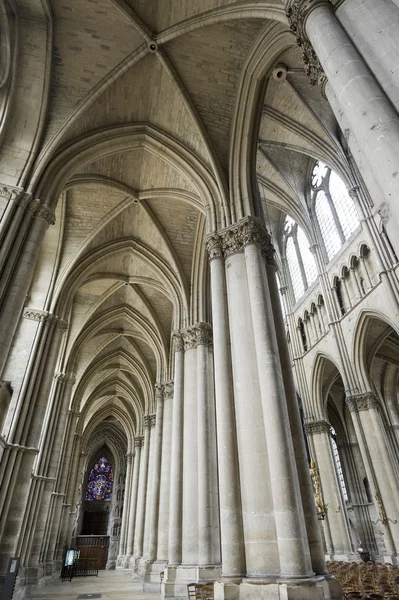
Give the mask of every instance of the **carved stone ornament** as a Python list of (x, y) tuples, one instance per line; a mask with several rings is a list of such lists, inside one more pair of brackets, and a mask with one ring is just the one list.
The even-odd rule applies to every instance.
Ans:
[(155, 400), (156, 404), (158, 401), (163, 401), (163, 384), (158, 382), (156, 383), (155, 384)]
[(258, 245), (261, 249), (262, 253), (270, 264), (274, 264), (274, 249), (270, 236), (261, 220), (253, 217), (246, 217), (236, 224), (209, 236), (207, 240), (207, 247), (209, 260), (221, 257), (226, 258), (233, 254), (243, 252), (246, 246), (252, 244)]
[(155, 427), (156, 423), (156, 414), (150, 414), (149, 417), (150, 427)]
[(201, 322), (192, 326), (181, 332), (181, 334), (184, 344), (184, 349), (185, 351), (197, 348), (198, 345), (204, 345), (211, 346), (213, 341), (212, 328), (208, 323)]
[(211, 234), (207, 239), (206, 245), (209, 258), (211, 260), (218, 258), (223, 258), (223, 254), (222, 243), (221, 237), (217, 234)]
[(196, 334), (195, 329), (191, 328), (186, 330), (181, 333), (184, 345), (184, 349), (185, 351), (193, 349), (195, 349), (197, 344)]
[(46, 322), (49, 326), (66, 331), (68, 328), (68, 323), (57, 316), (49, 313), (46, 311), (29, 308), (25, 308), (23, 312), (23, 318), (39, 322)]
[(328, 433), (330, 432), (331, 426), (329, 422), (324, 420), (320, 420), (318, 421), (310, 421), (306, 423), (305, 423), (304, 427), (306, 435), (307, 434), (311, 434)]
[(305, 71), (309, 78), (311, 85), (324, 84), (326, 80), (325, 74), (318, 58), (307, 36), (305, 25), (306, 19), (311, 11), (318, 5), (323, 4), (330, 4), (329, 0), (292, 0), (287, 4), (286, 13), (290, 28), (295, 34), (297, 45), (301, 48), (302, 57), (305, 67)]
[(173, 398), (174, 390), (174, 382), (172, 381), (168, 381), (164, 383), (164, 385), (163, 392), (165, 401), (166, 400), (171, 399)]
[(358, 394), (351, 396), (347, 396), (345, 400), (350, 412), (357, 412), (372, 409), (378, 408), (378, 401), (376, 397), (373, 393), (367, 393), (363, 394)]
[(181, 334), (177, 332), (174, 332), (172, 338), (173, 336), (174, 346), (175, 352), (179, 352), (184, 351), (184, 342), (183, 338)]
[(201, 345), (211, 346), (213, 341), (213, 334), (211, 325), (207, 323), (198, 323), (194, 327), (196, 334), (196, 346)]
[(144, 436), (136, 436), (134, 443), (135, 447), (137, 448), (141, 448), (144, 444)]
[(144, 415), (143, 420), (143, 427), (145, 428), (149, 428), (150, 426), (150, 416), (148, 415)]

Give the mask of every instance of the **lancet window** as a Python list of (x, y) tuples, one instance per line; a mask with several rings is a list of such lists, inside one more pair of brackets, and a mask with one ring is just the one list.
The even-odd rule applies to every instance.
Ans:
[(303, 230), (291, 217), (287, 216), (285, 222), (284, 230), (285, 244), (285, 252), (295, 301), (298, 301), (310, 286), (317, 278), (317, 270), (315, 261), (312, 253), (310, 249), (308, 240)]
[(317, 161), (313, 169), (311, 187), (312, 206), (317, 219), (321, 235), (328, 260), (331, 260), (335, 256), (342, 246), (351, 236), (360, 224), (355, 205), (346, 188), (344, 183), (339, 176), (326, 165), (320, 161)]

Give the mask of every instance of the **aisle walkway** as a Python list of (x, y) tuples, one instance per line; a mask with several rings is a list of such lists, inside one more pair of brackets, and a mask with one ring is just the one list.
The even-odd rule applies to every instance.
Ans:
[(124, 573), (117, 571), (99, 571), (99, 577), (80, 577), (76, 578), (71, 582), (58, 580), (45, 585), (40, 588), (34, 596), (29, 596), (27, 600), (78, 600), (90, 600), (90, 598), (102, 600), (158, 600), (160, 595), (154, 594), (144, 593), (141, 588), (141, 582), (132, 581), (130, 573)]

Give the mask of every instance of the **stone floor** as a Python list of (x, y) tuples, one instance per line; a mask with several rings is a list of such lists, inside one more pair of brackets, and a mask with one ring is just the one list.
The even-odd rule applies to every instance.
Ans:
[(141, 582), (132, 581), (130, 573), (124, 573), (117, 571), (100, 571), (98, 577), (79, 577), (72, 580), (72, 582), (58, 580), (44, 585), (32, 596), (27, 596), (27, 600), (71, 600), (97, 598), (101, 600), (159, 600), (159, 594), (154, 594), (144, 593), (141, 588)]

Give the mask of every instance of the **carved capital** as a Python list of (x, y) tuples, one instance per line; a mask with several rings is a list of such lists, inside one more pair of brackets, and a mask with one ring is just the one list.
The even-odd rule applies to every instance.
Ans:
[(195, 329), (191, 328), (182, 332), (182, 337), (184, 345), (184, 349), (185, 351), (190, 350), (196, 348), (196, 334)]
[(210, 260), (220, 257), (227, 258), (233, 254), (243, 252), (246, 246), (250, 244), (255, 244), (260, 247), (263, 254), (270, 264), (275, 265), (274, 258), (274, 250), (271, 238), (261, 220), (253, 217), (246, 217), (236, 224), (209, 236), (207, 243), (208, 252)]
[(163, 393), (164, 397), (165, 400), (174, 398), (173, 397), (174, 391), (174, 382), (172, 381), (168, 381), (164, 383)]
[(307, 434), (312, 434), (329, 433), (331, 428), (331, 426), (329, 422), (324, 420), (321, 420), (317, 421), (312, 421), (306, 422), (304, 426), (305, 432)]
[(54, 375), (54, 379), (59, 382), (62, 383), (64, 382), (66, 377), (65, 373), (64, 373), (59, 372)]
[(135, 447), (137, 448), (141, 448), (144, 444), (144, 436), (136, 436), (134, 443)]
[(208, 253), (209, 261), (217, 258), (223, 258), (223, 254), (222, 241), (221, 237), (217, 234), (212, 234), (208, 236), (206, 245)]
[(312, 10), (321, 5), (330, 5), (329, 0), (292, 0), (287, 4), (286, 13), (290, 28), (294, 32), (297, 44), (300, 48), (302, 53), (302, 57), (305, 67), (305, 71), (309, 78), (311, 85), (324, 84), (326, 80), (325, 74), (318, 58), (308, 38), (306, 31), (306, 20)]
[(371, 393), (358, 394), (350, 396), (347, 396), (345, 400), (350, 412), (357, 412), (365, 410), (374, 409), (378, 408), (378, 401), (375, 395)]
[(156, 383), (155, 384), (155, 403), (163, 401), (163, 384), (158, 382)]
[(202, 322), (195, 325), (194, 328), (196, 336), (196, 346), (201, 345), (211, 346), (213, 341), (213, 336), (212, 327), (207, 323)]
[(149, 418), (150, 427), (155, 427), (156, 423), (156, 414), (151, 414), (150, 413)]
[(144, 415), (143, 420), (143, 426), (145, 429), (150, 427), (150, 415)]
[(128, 453), (127, 452), (126, 457), (127, 464), (131, 464), (134, 454), (132, 453)]
[(40, 204), (35, 212), (33, 217), (42, 219), (49, 225), (54, 225), (56, 221), (55, 217), (55, 213), (48, 207)]
[(175, 352), (180, 352), (184, 351), (184, 342), (183, 337), (180, 333), (176, 332), (174, 332), (172, 337), (174, 342), (174, 346)]

